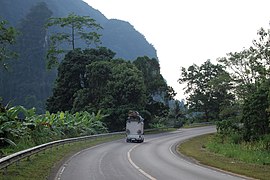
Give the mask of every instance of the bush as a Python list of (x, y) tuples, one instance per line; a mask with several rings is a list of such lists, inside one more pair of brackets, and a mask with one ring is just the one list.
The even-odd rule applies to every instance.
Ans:
[[(84, 111), (85, 112), (79, 112), (72, 114), (65, 112), (52, 113), (46, 112), (46, 114), (41, 115), (37, 115), (34, 108), (28, 110), (21, 106), (15, 106), (17, 107), (6, 108), (3, 112), (1, 109), (0, 116), (0, 142), (1, 148), (4, 147), (8, 149), (13, 149), (13, 151), (24, 149), (25, 147), (29, 147), (41, 144), (55, 140), (63, 138), (74, 137), (79, 136), (90, 135), (100, 133), (104, 133), (108, 132), (107, 129), (102, 121), (105, 116), (106, 115), (102, 115), (100, 111), (97, 114)], [(19, 115), (23, 115), (23, 119), (18, 118)], [(9, 150), (5, 152), (9, 152)]]

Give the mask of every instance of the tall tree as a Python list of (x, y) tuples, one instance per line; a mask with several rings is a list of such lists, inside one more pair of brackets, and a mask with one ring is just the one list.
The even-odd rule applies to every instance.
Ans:
[(230, 91), (231, 87), (229, 74), (227, 73), (221, 65), (214, 65), (208, 60), (200, 66), (194, 65), (190, 66), (188, 69), (182, 68), (181, 76), (178, 81), (181, 85), (182, 84), (186, 83), (186, 88), (185, 93), (190, 95), (187, 99), (187, 103), (190, 110), (194, 112), (203, 112), (207, 120), (212, 119), (218, 119), (222, 106), (230, 105), (230, 103), (234, 98)]
[(219, 62), (227, 68), (234, 83), (234, 87), (235, 87), (234, 91), (239, 99), (244, 99), (254, 92), (256, 89), (258, 84), (266, 78), (268, 78), (270, 74), (270, 43), (269, 38), (270, 40), (270, 35), (263, 29), (259, 29), (258, 34), (259, 38), (257, 40), (253, 40), (253, 46), (247, 49), (245, 49), (239, 52), (234, 52), (228, 53), (226, 57), (219, 58)]
[(90, 64), (95, 61), (104, 60), (109, 60), (114, 57), (115, 53), (108, 49), (103, 47), (96, 49), (88, 49), (84, 50), (76, 49), (71, 51), (66, 54), (64, 60), (60, 64), (58, 70), (58, 75), (55, 86), (53, 90), (53, 95), (47, 99), (47, 108), (45, 108), (51, 112), (64, 111), (71, 111), (73, 107), (74, 100), (74, 96), (76, 92), (86, 87), (87, 83), (86, 80), (86, 66)]
[[(48, 64), (48, 68), (52, 68), (53, 66), (58, 65), (57, 56), (59, 54), (63, 53), (64, 51), (65, 50), (61, 49), (60, 45), (65, 42), (71, 43), (73, 51), (75, 48), (75, 42), (77, 34), (82, 41), (83, 39), (88, 46), (92, 43), (96, 44), (100, 42), (100, 37), (101, 35), (96, 32), (98, 30), (103, 28), (100, 25), (96, 23), (96, 21), (88, 16), (79, 16), (73, 13), (71, 13), (66, 17), (54, 18), (50, 18), (49, 22), (47, 23), (47, 27), (58, 26), (62, 28), (65, 28), (63, 32), (57, 33), (52, 34), (50, 37), (50, 47), (47, 54)], [(65, 30), (69, 30), (67, 33)]]

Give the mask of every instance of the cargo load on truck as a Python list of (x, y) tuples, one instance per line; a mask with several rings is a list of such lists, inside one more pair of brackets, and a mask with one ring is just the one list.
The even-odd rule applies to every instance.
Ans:
[(128, 118), (126, 122), (126, 142), (143, 142), (144, 140), (144, 120), (139, 114), (137, 111), (129, 111), (128, 116)]

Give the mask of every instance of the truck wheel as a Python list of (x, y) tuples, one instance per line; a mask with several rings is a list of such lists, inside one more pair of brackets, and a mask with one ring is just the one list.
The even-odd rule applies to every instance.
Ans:
[(130, 142), (130, 140), (128, 139), (126, 139), (126, 142)]

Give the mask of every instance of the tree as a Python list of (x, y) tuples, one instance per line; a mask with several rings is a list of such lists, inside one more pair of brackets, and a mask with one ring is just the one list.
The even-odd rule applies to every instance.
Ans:
[(74, 99), (75, 99), (74, 95), (80, 90), (87, 87), (86, 67), (92, 63), (92, 62), (104, 60), (109, 60), (114, 57), (115, 53), (108, 49), (103, 47), (96, 49), (87, 49), (83, 50), (77, 49), (71, 51), (66, 54), (64, 60), (60, 64), (58, 68), (58, 76), (56, 80), (56, 84), (53, 90), (53, 95), (47, 99), (46, 109), (51, 112), (64, 111), (71, 111), (73, 107)]
[(2, 67), (7, 68), (7, 64), (3, 61), (9, 59), (10, 59), (16, 56), (16, 53), (15, 53), (9, 49), (11, 45), (15, 43), (15, 39), (18, 33), (14, 27), (8, 26), (8, 22), (4, 20), (1, 19), (1, 16), (0, 19), (0, 62)]
[(107, 90), (108, 92), (107, 84), (112, 78), (112, 62), (104, 60), (105, 61), (97, 61), (87, 65), (86, 68), (86, 86), (75, 94), (75, 98), (72, 111), (76, 112), (77, 111), (85, 110), (92, 111), (96, 111), (102, 108), (102, 104), (107, 104), (107, 103), (111, 104), (106, 106), (108, 106), (112, 105), (113, 107), (113, 102), (109, 102), (112, 101), (107, 97), (106, 99)]
[[(224, 107), (222, 114), (226, 116), (229, 114), (235, 113), (235, 117), (226, 121), (221, 122), (217, 125), (219, 133), (228, 136), (232, 136), (233, 133), (240, 137), (240, 140), (251, 141), (258, 140), (270, 132), (269, 125), (269, 108), (270, 102), (269, 93), (270, 85), (269, 81), (270, 73), (270, 37), (268, 32), (261, 28), (257, 33), (259, 38), (253, 41), (253, 46), (246, 48), (240, 52), (228, 53), (226, 57), (220, 58), (219, 61), (230, 73), (233, 87), (232, 92), (235, 93), (236, 99), (233, 107), (225, 109)], [(239, 122), (243, 122), (243, 127), (239, 129)]]
[(139, 57), (134, 61), (133, 62), (138, 69), (143, 73), (145, 85), (146, 85), (147, 93), (152, 96), (165, 92), (167, 88), (167, 85), (165, 81), (160, 72), (160, 67), (159, 62), (155, 59), (150, 59), (149, 57), (145, 56), (143, 57)]
[(169, 111), (168, 102), (173, 99), (173, 98), (176, 94), (173, 89), (172, 87), (168, 86), (165, 80), (161, 74), (160, 71), (160, 66), (158, 61), (154, 58), (150, 59), (149, 57), (145, 56), (143, 57), (139, 57), (132, 63), (141, 71), (142, 71), (144, 79), (144, 83), (146, 87), (146, 94), (148, 98), (146, 109), (150, 112), (152, 116), (167, 116), (167, 115)]
[(269, 79), (262, 83), (261, 83), (256, 91), (248, 97), (246, 99), (243, 106), (243, 114), (242, 121), (244, 125), (243, 129), (244, 139), (244, 140), (248, 141), (253, 140), (257, 140), (262, 136), (269, 133), (270, 132), (269, 121), (270, 115), (269, 117), (270, 97), (270, 90), (269, 92), (270, 83)]
[(228, 106), (234, 99), (233, 95), (230, 93), (231, 87), (229, 74), (224, 70), (224, 67), (218, 64), (216, 65), (213, 64), (208, 60), (200, 66), (194, 65), (190, 66), (188, 69), (182, 68), (181, 76), (178, 81), (181, 84), (185, 83), (187, 84), (186, 88), (185, 93), (190, 95), (187, 99), (187, 103), (190, 110), (194, 112), (203, 112), (207, 120), (212, 119), (219, 119), (219, 114), (223, 106)]
[(73, 12), (66, 17), (54, 18), (50, 18), (48, 24), (47, 22), (47, 27), (58, 26), (62, 28), (68, 28), (70, 29), (69, 33), (65, 32), (58, 33), (51, 35), (50, 40), (50, 47), (47, 54), (48, 63), (48, 67), (49, 69), (53, 67), (54, 66), (58, 65), (57, 56), (57, 55), (62, 53), (65, 51), (59, 47), (62, 43), (66, 42), (71, 43), (73, 51), (75, 48), (76, 36), (77, 34), (82, 41), (83, 39), (88, 46), (92, 43), (96, 44), (100, 42), (100, 37), (101, 35), (96, 32), (94, 32), (98, 30), (103, 28), (100, 25), (96, 23), (96, 21), (88, 16), (81, 16), (75, 15)]
[(125, 124), (126, 116), (129, 110), (134, 109), (138, 111), (144, 109), (146, 102), (145, 87), (143, 77), (141, 72), (131, 63), (124, 60), (118, 59), (107, 61), (97, 61), (90, 64), (86, 66), (86, 86), (82, 89), (77, 92), (75, 96), (76, 97), (74, 102), (73, 111), (78, 111), (82, 109), (89, 111), (95, 111), (100, 110), (109, 116), (105, 117), (105, 121), (110, 130), (122, 130)]
[(227, 54), (227, 57), (219, 58), (220, 63), (227, 68), (234, 83), (234, 91), (238, 98), (243, 100), (255, 91), (256, 91), (256, 85), (260, 84), (260, 82), (269, 77), (270, 73), (270, 43), (269, 41), (270, 37), (268, 33), (263, 29), (258, 30), (259, 40), (253, 40), (253, 46), (247, 49), (245, 49), (239, 52), (232, 52)]

